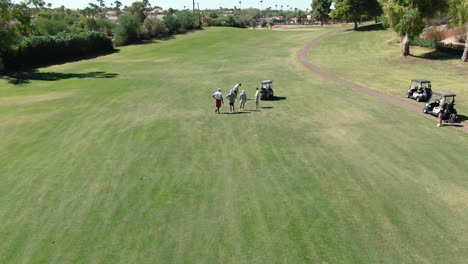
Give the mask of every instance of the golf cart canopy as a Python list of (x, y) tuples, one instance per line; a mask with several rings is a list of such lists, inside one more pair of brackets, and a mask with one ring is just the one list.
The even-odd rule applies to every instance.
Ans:
[(456, 95), (451, 93), (440, 91), (434, 91), (433, 94), (434, 94), (445, 97), (455, 97)]
[(426, 83), (430, 83), (431, 81), (430, 80), (420, 79), (413, 79), (412, 82)]
[(272, 80), (264, 80), (263, 79), (262, 84), (271, 84), (272, 82)]

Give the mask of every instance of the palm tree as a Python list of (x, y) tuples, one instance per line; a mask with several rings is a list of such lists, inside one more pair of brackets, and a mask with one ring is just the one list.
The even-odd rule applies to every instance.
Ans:
[(239, 1), (239, 8), (241, 11), (241, 5), (242, 1)]
[(114, 2), (115, 6), (115, 10), (117, 14), (117, 16), (120, 16), (121, 12), (120, 6), (121, 8), (122, 4), (120, 1), (117, 0)]

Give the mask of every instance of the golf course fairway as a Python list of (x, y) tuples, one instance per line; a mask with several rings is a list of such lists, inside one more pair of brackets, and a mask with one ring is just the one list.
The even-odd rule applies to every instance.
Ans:
[[(453, 126), (436, 127), (436, 120), (342, 86), (311, 72), (297, 60), (297, 52), (314, 38), (342, 27), (311, 27), (304, 30), (255, 30), (224, 28), (210, 28), (149, 43), (124, 47), (114, 54), (42, 68), (20, 78), (0, 78), (0, 259), (0, 263), (464, 263), (468, 258), (468, 134)], [(341, 64), (337, 54), (344, 52), (356, 60), (363, 54), (345, 48), (349, 43), (343, 40), (361, 32), (348, 32), (331, 37), (310, 51), (309, 58), (336, 75), (358, 79), (360, 73)], [(230, 114), (226, 98), (220, 114), (216, 114), (212, 95), (219, 86), (224, 96), (239, 81), (249, 97), (244, 113)], [(260, 101), (260, 109), (255, 109), (254, 94), (263, 79), (272, 79), (274, 92), (282, 100)], [(373, 80), (384, 93), (398, 95), (387, 76), (365, 66), (363, 76)], [(425, 62), (410, 62), (403, 66), (409, 71), (416, 70), (415, 78), (424, 78), (416, 68)], [(393, 45), (380, 45), (381, 53), (391, 56)], [(388, 38), (388, 31), (375, 31), (373, 38)], [(401, 83), (409, 84), (410, 73)]]

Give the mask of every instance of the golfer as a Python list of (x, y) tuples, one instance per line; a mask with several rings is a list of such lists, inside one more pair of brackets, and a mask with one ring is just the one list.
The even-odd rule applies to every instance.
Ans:
[(237, 83), (233, 88), (234, 89), (232, 89), (235, 95), (236, 99), (237, 99), (238, 92), (239, 88), (241, 85), (241, 83)]
[(217, 88), (219, 89), (213, 94), (213, 97), (216, 101), (216, 106), (215, 113), (220, 113), (219, 110), (221, 106), (224, 102), (223, 101), (223, 96), (221, 92), (221, 88)]
[(258, 87), (256, 87), (255, 97), (256, 109), (260, 108), (259, 107), (259, 100), (260, 92)]
[(234, 102), (235, 104), (236, 97), (233, 90), (231, 89), (229, 93), (226, 97), (229, 101), (230, 109), (230, 113), (233, 113), (235, 111), (234, 106)]
[(246, 96), (245, 90), (242, 90), (242, 91), (240, 95), (240, 110), (244, 111), (245, 103), (247, 99), (247, 94)]
[(442, 98), (439, 103), (439, 111), (438, 116), (439, 120), (437, 126), (437, 127), (441, 127), (442, 125), (443, 117), (445, 110), (446, 105), (444, 99), (445, 98)]

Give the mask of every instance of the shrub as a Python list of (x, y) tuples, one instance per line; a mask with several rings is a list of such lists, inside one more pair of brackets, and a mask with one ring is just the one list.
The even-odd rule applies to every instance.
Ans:
[(183, 12), (179, 12), (176, 14), (176, 18), (179, 23), (179, 31), (184, 32), (188, 30), (192, 30), (200, 27), (198, 19), (196, 15), (191, 12), (187, 11), (181, 11)]
[(464, 27), (458, 27), (454, 29), (454, 34), (456, 38), (459, 42), (465, 43), (467, 38), (468, 25)]
[(273, 20), (270, 20), (268, 24), (270, 28), (271, 29), (275, 24), (275, 19), (271, 19)]
[(436, 40), (432, 39), (425, 39), (419, 38), (415, 38), (410, 41), (410, 45), (415, 46), (417, 46), (431, 48), (435, 49), (436, 47)]
[(152, 38), (155, 37), (155, 38), (159, 38), (168, 36), (169, 31), (164, 22), (158, 19), (154, 19), (146, 18), (143, 25), (146, 28), (148, 36)]
[(34, 21), (33, 24), (36, 32), (40, 35), (55, 35), (61, 32), (68, 32), (68, 28), (70, 26), (66, 24), (65, 21), (61, 20), (57, 20), (55, 19), (42, 16), (38, 16)]
[(252, 28), (253, 28), (254, 30), (257, 25), (257, 21), (255, 19), (251, 19), (249, 23)]
[(444, 39), (446, 34), (446, 30), (442, 29), (444, 28), (433, 26), (426, 28), (423, 33), (424, 38), (433, 40), (440, 41)]
[(64, 61), (78, 57), (113, 51), (112, 40), (104, 34), (99, 32), (82, 32), (84, 33), (74, 34), (62, 33), (55, 36), (35, 36), (24, 38), (17, 51), (6, 54), (5, 58), (5, 63), (6, 69), (11, 70), (22, 68), (49, 64)]
[(140, 25), (139, 18), (133, 15), (122, 15), (119, 19), (119, 23), (117, 27), (116, 26), (115, 40), (115, 44), (118, 46), (129, 44), (134, 42), (138, 40), (138, 31), (140, 27)]
[(202, 19), (204, 19), (204, 25), (209, 26), (216, 26), (217, 21), (218, 20), (208, 16), (206, 16)]
[(116, 27), (116, 24), (112, 23), (110, 20), (103, 18), (98, 20), (97, 19), (98, 30), (101, 32), (105, 33), (106, 35), (111, 36), (112, 34), (113, 29)]
[(180, 26), (178, 21), (174, 15), (172, 14), (168, 14), (164, 16), (163, 20), (169, 33), (172, 34), (178, 33), (177, 32)]
[(410, 41), (410, 45), (414, 46), (418, 46), (422, 47), (431, 48), (436, 50), (442, 52), (455, 55), (461, 55), (463, 52), (464, 47), (450, 44), (446, 44), (435, 40), (430, 39), (426, 39), (416, 38)]

